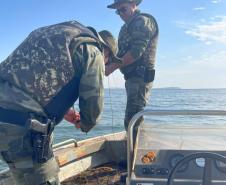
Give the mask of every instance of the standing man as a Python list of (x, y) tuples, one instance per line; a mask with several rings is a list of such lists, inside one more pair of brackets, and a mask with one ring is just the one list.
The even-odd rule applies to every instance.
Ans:
[[(113, 9), (116, 9), (116, 14), (118, 14), (125, 23), (122, 27), (119, 34), (118, 43), (119, 49), (118, 53), (118, 57), (122, 58), (122, 64), (111, 64), (106, 66), (105, 74), (108, 75), (112, 73), (116, 69), (120, 68), (120, 70), (123, 74), (126, 81), (125, 84), (127, 95), (127, 101), (124, 124), (126, 130), (128, 129), (128, 125), (132, 117), (138, 112), (143, 110), (147, 103), (149, 98), (150, 90), (153, 84), (155, 73), (154, 67), (155, 65), (155, 59), (158, 36), (159, 32), (157, 23), (154, 17), (146, 13), (142, 13), (138, 10), (138, 6), (142, 0), (114, 0), (114, 3), (106, 7)], [(140, 124), (143, 119), (137, 120), (136, 127)]]
[(65, 118), (74, 122), (73, 115), (69, 110), (79, 96), (80, 122), (75, 125), (84, 132), (88, 132), (96, 124), (103, 107), (103, 90), (104, 62), (119, 60), (115, 57), (116, 47), (116, 43), (111, 33), (105, 30), (98, 33), (92, 27), (88, 28), (75, 21), (70, 21), (41, 28), (34, 31), (21, 43), (7, 59), (0, 64), (0, 152), (3, 159), (8, 165), (12, 173), (16, 185), (59, 185), (58, 173), (59, 169), (54, 157), (52, 149), (52, 132), (54, 128), (63, 118), (66, 113)]

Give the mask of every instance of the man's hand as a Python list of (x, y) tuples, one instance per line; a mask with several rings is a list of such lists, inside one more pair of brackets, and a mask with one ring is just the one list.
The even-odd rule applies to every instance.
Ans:
[(70, 123), (74, 124), (76, 128), (79, 128), (77, 129), (81, 128), (80, 120), (80, 116), (79, 112), (77, 112), (73, 109), (69, 109), (67, 113), (64, 115), (64, 119)]
[(122, 58), (122, 63), (111, 63), (107, 65), (105, 65), (105, 76), (108, 76), (116, 70), (116, 69), (124, 67), (133, 63), (135, 60), (129, 50)]

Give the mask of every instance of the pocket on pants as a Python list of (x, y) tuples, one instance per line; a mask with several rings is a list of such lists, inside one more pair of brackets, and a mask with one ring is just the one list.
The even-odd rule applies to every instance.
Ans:
[(0, 127), (0, 151), (3, 152), (7, 153), (8, 157), (10, 161), (14, 161), (19, 158), (22, 158), (27, 156), (30, 155), (31, 151), (31, 145), (30, 141), (29, 132), (25, 128), (15, 125), (4, 123), (2, 124), (1, 122)]
[(133, 106), (142, 107), (146, 106), (147, 103), (149, 99), (150, 94), (150, 90), (152, 86), (152, 83), (146, 83), (142, 80), (144, 79), (136, 78), (132, 78), (126, 81), (127, 101), (127, 103), (129, 106)]
[(128, 80), (127, 80), (125, 85), (126, 87), (127, 98), (127, 102), (130, 101), (136, 100), (138, 98), (139, 90), (139, 86), (140, 88), (139, 84), (140, 82), (134, 79), (130, 79)]

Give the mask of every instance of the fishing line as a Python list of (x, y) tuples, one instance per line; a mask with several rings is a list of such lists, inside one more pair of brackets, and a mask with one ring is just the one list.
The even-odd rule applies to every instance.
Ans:
[(112, 133), (114, 133), (114, 117), (112, 105), (111, 93), (110, 82), (110, 77), (108, 77), (108, 86), (109, 98), (111, 113), (112, 121), (111, 125), (112, 129)]

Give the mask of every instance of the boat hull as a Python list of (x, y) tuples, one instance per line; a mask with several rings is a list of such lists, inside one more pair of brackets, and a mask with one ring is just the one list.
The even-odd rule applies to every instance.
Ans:
[[(118, 163), (126, 160), (126, 152), (127, 148), (126, 143), (126, 132), (120, 132), (118, 133), (110, 134), (84, 140), (77, 142), (73, 139), (53, 146), (54, 154), (60, 168), (59, 177), (61, 182), (80, 174), (88, 169), (91, 169), (104, 164), (113, 163)], [(8, 170), (0, 172), (0, 185), (15, 185)]]

